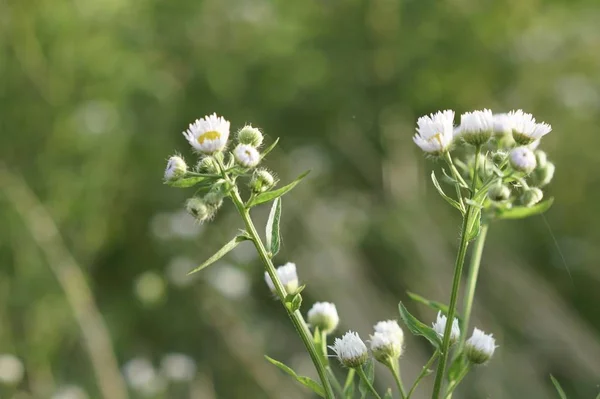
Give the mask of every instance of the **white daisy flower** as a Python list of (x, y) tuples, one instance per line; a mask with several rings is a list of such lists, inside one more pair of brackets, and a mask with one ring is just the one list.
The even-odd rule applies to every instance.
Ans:
[[(294, 263), (289, 262), (284, 265), (277, 268), (276, 272), (288, 295), (289, 294), (293, 293), (298, 289), (299, 283), (296, 267)], [(267, 272), (265, 272), (265, 280), (271, 291), (271, 292), (276, 293), (275, 286), (271, 278)]]
[(499, 114), (493, 114), (493, 126), (494, 134), (499, 135), (506, 135), (512, 133), (512, 128), (510, 122), (510, 118), (508, 113), (501, 113)]
[(245, 144), (238, 144), (234, 150), (234, 155), (237, 163), (242, 166), (246, 168), (252, 168), (258, 165), (260, 161), (260, 155), (258, 151), (253, 146)]
[(169, 158), (164, 174), (165, 181), (173, 181), (178, 179), (184, 176), (187, 172), (187, 165), (184, 159), (179, 156), (173, 156)]
[(397, 321), (393, 320), (379, 321), (374, 327), (375, 333), (370, 336), (370, 346), (375, 358), (379, 361), (385, 364), (391, 360), (399, 358), (402, 353), (404, 338), (404, 334)]
[(330, 347), (335, 353), (342, 364), (347, 367), (352, 368), (359, 367), (367, 361), (368, 357), (368, 350), (365, 344), (356, 332), (349, 331), (340, 338), (336, 338), (334, 341), (334, 345)]
[(447, 151), (452, 143), (454, 135), (453, 118), (454, 120), (454, 111), (449, 110), (439, 111), (437, 113), (420, 117), (417, 121), (417, 133), (413, 136), (413, 140), (424, 152), (434, 155), (439, 155)]
[(194, 123), (190, 124), (188, 129), (183, 133), (193, 148), (202, 153), (209, 154), (221, 151), (225, 148), (229, 136), (230, 126), (230, 122), (222, 117), (218, 117), (215, 112), (213, 114), (197, 120)]
[(489, 140), (494, 129), (494, 118), (491, 110), (487, 109), (480, 111), (467, 112), (461, 115), (460, 133), (462, 138), (468, 143), (477, 146), (484, 144)]
[(465, 350), (466, 355), (469, 361), (475, 364), (482, 364), (488, 361), (492, 356), (496, 348), (495, 341), (492, 334), (487, 335), (482, 331), (474, 327), (473, 335), (466, 341)]
[(518, 145), (528, 145), (540, 139), (545, 135), (549, 133), (552, 129), (550, 125), (545, 123), (536, 123), (535, 119), (531, 114), (523, 112), (522, 110), (515, 110), (517, 111), (512, 111), (508, 114), (510, 129), (511, 129), (513, 138)]
[(328, 333), (333, 332), (339, 323), (339, 318), (335, 304), (327, 302), (316, 302), (308, 312), (307, 315), (308, 322), (311, 327), (318, 328), (321, 332)]
[(515, 170), (526, 173), (529, 173), (534, 170), (537, 164), (536, 158), (534, 152), (525, 146), (522, 146), (512, 149), (509, 155), (510, 164)]
[(374, 327), (374, 331), (377, 333), (383, 333), (395, 337), (399, 342), (402, 346), (404, 339), (404, 335), (403, 331), (396, 320), (388, 320), (384, 321), (379, 321)]
[[(432, 325), (434, 330), (442, 340), (444, 338), (444, 334), (446, 326), (447, 317), (440, 312), (438, 312), (437, 316), (437, 320)], [(451, 327), (450, 342), (455, 343), (459, 339), (460, 335), (460, 330), (458, 321), (455, 317)]]

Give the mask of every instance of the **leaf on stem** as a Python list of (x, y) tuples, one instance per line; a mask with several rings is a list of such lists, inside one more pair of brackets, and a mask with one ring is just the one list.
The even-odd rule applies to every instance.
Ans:
[(186, 188), (191, 187), (201, 182), (207, 178), (203, 176), (192, 176), (190, 177), (186, 177), (179, 179), (171, 181), (165, 181), (165, 185), (166, 184), (172, 187), (181, 188)]
[(481, 227), (481, 211), (480, 209), (476, 209), (467, 228), (467, 239), (470, 241), (474, 239), (479, 235)]
[(539, 203), (531, 207), (527, 207), (521, 206), (513, 207), (509, 209), (499, 209), (494, 216), (498, 219), (519, 219), (544, 213), (546, 211), (553, 205), (554, 198), (550, 198), (547, 200)]
[(248, 209), (263, 203), (268, 202), (274, 199), (282, 196), (293, 189), (310, 171), (306, 171), (289, 184), (276, 190), (266, 192), (256, 195), (246, 206)]
[(319, 356), (320, 360), (323, 365), (328, 366), (329, 362), (326, 351), (326, 344), (324, 334), (320, 331), (318, 327), (315, 329), (313, 339), (316, 350)]
[(437, 179), (434, 171), (432, 171), (431, 176), (432, 181), (439, 194), (451, 205), (457, 209), (462, 213), (464, 212), (462, 205), (457, 201), (445, 194), (445, 193), (441, 187)]
[(550, 375), (550, 378), (561, 399), (567, 399), (567, 395), (566, 394), (562, 388), (559, 382), (555, 378), (553, 375)]
[[(373, 384), (374, 380), (374, 364), (372, 359), (370, 359), (363, 366), (358, 366), (363, 368), (364, 373), (369, 383)], [(359, 391), (361, 395), (361, 399), (364, 399), (370, 390), (366, 381), (361, 378), (359, 384)]]
[(440, 311), (445, 315), (447, 315), (448, 311), (448, 306), (440, 302), (430, 300), (413, 292), (407, 291), (407, 295), (413, 300), (420, 303), (425, 305), (435, 310)]
[(188, 275), (195, 273), (203, 269), (222, 258), (222, 257), (235, 248), (238, 244), (242, 242), (251, 239), (245, 235), (239, 235), (227, 243), (220, 249), (211, 257), (199, 266), (188, 273)]
[(279, 251), (280, 247), (280, 220), (282, 209), (282, 202), (281, 198), (276, 198), (273, 203), (268, 219), (266, 227), (266, 247), (267, 251), (271, 254), (271, 257), (275, 256)]
[(325, 392), (321, 384), (308, 377), (303, 376), (299, 376), (296, 372), (286, 365), (280, 362), (265, 355), (265, 357), (269, 362), (277, 367), (298, 381), (298, 382), (307, 387), (321, 397), (325, 397)]
[(403, 321), (411, 332), (412, 334), (425, 337), (433, 346), (437, 349), (441, 348), (442, 343), (437, 333), (430, 327), (426, 325), (410, 314), (404, 305), (400, 301), (399, 306), (400, 317)]
[(263, 151), (262, 151), (261, 155), (261, 159), (262, 159), (268, 155), (277, 145), (279, 141), (279, 138), (277, 138), (274, 142)]

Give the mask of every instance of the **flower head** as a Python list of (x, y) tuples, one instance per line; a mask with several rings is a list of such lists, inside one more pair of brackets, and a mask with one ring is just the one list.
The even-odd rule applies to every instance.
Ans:
[(516, 111), (511, 111), (508, 115), (508, 122), (513, 138), (518, 145), (528, 145), (540, 139), (551, 131), (551, 126), (545, 123), (536, 123), (535, 119), (531, 114), (523, 112), (521, 109)]
[(222, 117), (218, 117), (214, 112), (213, 114), (197, 120), (194, 123), (190, 124), (188, 129), (183, 133), (193, 148), (200, 152), (207, 154), (211, 154), (223, 150), (227, 143), (229, 137), (230, 123)]
[(164, 173), (164, 177), (165, 181), (174, 181), (182, 177), (186, 174), (187, 170), (187, 165), (183, 158), (179, 156), (171, 156), (168, 161), (167, 166)]
[(375, 358), (379, 361), (385, 364), (400, 357), (402, 353), (404, 338), (403, 331), (395, 320), (379, 321), (374, 327), (375, 332), (370, 337), (370, 346)]
[(495, 350), (495, 340), (492, 334), (487, 335), (482, 331), (474, 327), (473, 335), (466, 341), (465, 350), (466, 355), (469, 361), (475, 364), (482, 364), (488, 361), (492, 356)]
[(8, 385), (16, 385), (20, 383), (23, 378), (25, 370), (23, 364), (21, 360), (15, 356), (11, 354), (0, 354), (0, 383)]
[(476, 146), (484, 144), (489, 140), (494, 129), (494, 118), (491, 110), (485, 109), (482, 111), (478, 111), (468, 112), (461, 115), (460, 133), (462, 138), (468, 143)]
[(253, 175), (249, 183), (251, 190), (255, 193), (259, 193), (267, 191), (271, 188), (276, 184), (276, 180), (273, 176), (268, 170), (264, 169), (257, 169)]
[(330, 347), (336, 354), (340, 362), (345, 366), (351, 368), (359, 367), (367, 361), (368, 357), (368, 352), (367, 347), (356, 332), (349, 331), (340, 338), (336, 338), (334, 341), (334, 345)]
[(196, 197), (192, 197), (186, 201), (186, 205), (185, 205), (187, 212), (193, 216), (197, 222), (201, 223), (211, 218), (214, 214), (214, 210), (206, 204), (204, 200)]
[(510, 122), (510, 116), (506, 113), (502, 113), (498, 114), (493, 114), (493, 126), (494, 134), (499, 135), (507, 135), (512, 132), (512, 128)]
[(308, 321), (311, 326), (318, 329), (322, 332), (326, 333), (330, 333), (335, 330), (335, 329), (339, 323), (339, 318), (335, 304), (327, 302), (317, 302), (312, 307), (307, 314)]
[(394, 336), (402, 345), (404, 340), (404, 335), (403, 331), (396, 320), (387, 320), (385, 321), (381, 321), (374, 325), (374, 331), (377, 333), (382, 333), (387, 335)]
[[(442, 339), (444, 338), (444, 334), (446, 327), (447, 317), (440, 312), (438, 312), (436, 322), (433, 323), (433, 329), (438, 335)], [(460, 335), (460, 330), (458, 321), (455, 317), (451, 327), (450, 342), (455, 343), (459, 339)]]
[(197, 369), (196, 363), (193, 358), (187, 355), (179, 353), (171, 353), (164, 356), (161, 360), (160, 365), (161, 373), (169, 380), (177, 382), (187, 382), (191, 381), (195, 378)]
[(543, 194), (542, 190), (536, 187), (531, 187), (523, 192), (521, 196), (520, 200), (523, 205), (527, 207), (531, 207), (539, 202), (543, 199)]
[[(296, 269), (296, 264), (289, 262), (284, 265), (277, 268), (276, 272), (279, 278), (285, 289), (287, 294), (291, 294), (295, 292), (298, 288), (299, 284), (298, 277)], [(275, 293), (276, 291), (275, 286), (271, 278), (267, 272), (265, 272), (265, 280), (271, 291), (271, 292)]]
[(258, 151), (253, 146), (245, 144), (238, 144), (234, 150), (234, 155), (236, 160), (238, 164), (246, 168), (252, 168), (256, 166), (260, 161), (260, 155)]
[(263, 140), (263, 136), (259, 129), (254, 127), (250, 125), (247, 125), (238, 131), (237, 136), (238, 142), (242, 144), (246, 144), (252, 146), (256, 148), (262, 144)]
[(536, 158), (532, 150), (525, 146), (522, 146), (512, 149), (509, 155), (510, 164), (515, 170), (526, 173), (529, 173), (535, 169), (537, 163)]
[(439, 111), (437, 113), (420, 117), (417, 121), (417, 134), (414, 135), (413, 140), (421, 149), (427, 153), (434, 155), (440, 155), (448, 150), (453, 141), (454, 133), (453, 123), (454, 115), (454, 111), (449, 110)]

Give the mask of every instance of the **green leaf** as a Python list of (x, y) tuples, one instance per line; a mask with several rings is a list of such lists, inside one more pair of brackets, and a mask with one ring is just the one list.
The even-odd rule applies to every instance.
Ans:
[(164, 183), (172, 187), (182, 188), (186, 188), (191, 187), (201, 182), (207, 178), (203, 176), (194, 176), (190, 177), (186, 177), (176, 180), (171, 181), (167, 181)]
[(550, 375), (550, 378), (561, 399), (567, 399), (567, 395), (566, 394), (562, 388), (559, 382), (555, 378), (553, 375)]
[(247, 205), (247, 209), (269, 201), (282, 196), (294, 188), (310, 171), (306, 171), (289, 184), (276, 190), (266, 192), (256, 195)]
[(297, 311), (295, 310), (301, 309), (300, 308), (302, 301), (302, 297), (300, 293), (296, 292), (292, 294), (288, 294), (285, 299), (285, 306), (292, 312)]
[(235, 248), (238, 244), (242, 242), (251, 239), (245, 235), (239, 235), (227, 243), (218, 251), (211, 257), (199, 266), (188, 273), (188, 275), (195, 273), (203, 269), (222, 258), (222, 257)]
[(320, 383), (317, 382), (308, 377), (303, 376), (299, 376), (296, 372), (286, 365), (280, 362), (265, 355), (265, 358), (271, 363), (280, 369), (294, 378), (299, 382), (310, 389), (314, 392), (321, 397), (325, 397), (325, 393), (323, 388)]
[(426, 325), (410, 314), (404, 305), (400, 301), (399, 305), (399, 309), (400, 315), (403, 321), (411, 332), (412, 334), (425, 337), (435, 348), (439, 349), (442, 343), (439, 337), (435, 331), (430, 327)]
[(263, 151), (262, 151), (261, 155), (261, 159), (265, 158), (271, 151), (275, 148), (279, 141), (279, 138), (277, 138), (274, 142)]
[[(374, 379), (374, 364), (372, 359), (370, 359), (362, 366), (366, 376), (368, 381), (373, 385)], [(360, 379), (359, 386), (359, 391), (361, 395), (361, 399), (365, 398), (368, 392), (370, 391), (366, 383), (363, 379)]]
[(271, 257), (275, 256), (279, 252), (280, 246), (280, 221), (282, 209), (282, 202), (281, 198), (276, 198), (273, 203), (268, 219), (266, 227), (266, 247), (267, 251), (271, 253)]
[(469, 226), (467, 226), (468, 232), (467, 239), (470, 241), (476, 238), (479, 234), (481, 226), (481, 211), (480, 209), (476, 209), (474, 214), (469, 224)]
[(410, 298), (417, 302), (421, 303), (435, 310), (440, 311), (445, 315), (447, 315), (448, 311), (448, 306), (440, 302), (435, 301), (427, 299), (415, 293), (408, 291), (407, 294)]
[(547, 200), (539, 203), (531, 207), (527, 207), (521, 206), (513, 207), (509, 209), (501, 209), (496, 212), (495, 217), (499, 219), (520, 219), (544, 213), (546, 211), (553, 205), (554, 198), (550, 198)]
[(445, 194), (445, 193), (441, 187), (437, 179), (434, 171), (432, 171), (431, 176), (432, 181), (439, 194), (451, 205), (457, 209), (462, 213), (464, 212), (462, 205), (457, 201)]

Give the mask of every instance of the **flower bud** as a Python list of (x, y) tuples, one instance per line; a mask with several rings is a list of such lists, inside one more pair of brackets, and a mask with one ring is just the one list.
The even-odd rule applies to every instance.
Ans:
[(167, 181), (175, 181), (183, 177), (187, 172), (187, 165), (183, 158), (179, 156), (173, 156), (169, 158), (164, 174), (164, 179)]
[(501, 165), (506, 159), (508, 155), (506, 152), (500, 150), (498, 151), (493, 152), (491, 157), (494, 164), (497, 165)]
[(492, 334), (487, 335), (482, 331), (476, 328), (475, 328), (472, 336), (465, 342), (465, 353), (468, 360), (472, 363), (477, 365), (486, 363), (492, 356), (495, 350), (495, 340)]
[[(433, 329), (438, 335), (442, 340), (444, 337), (445, 329), (446, 327), (447, 317), (438, 312), (437, 316), (437, 320), (432, 325)], [(450, 343), (452, 344), (454, 343), (459, 339), (460, 335), (460, 330), (458, 321), (455, 317), (451, 325)]]
[(395, 320), (379, 321), (374, 327), (375, 333), (369, 337), (371, 338), (370, 345), (375, 359), (384, 364), (388, 364), (401, 356), (403, 348), (404, 338), (404, 333), (398, 324)]
[(336, 354), (340, 362), (345, 366), (351, 368), (356, 368), (362, 366), (368, 359), (368, 349), (364, 343), (356, 332), (349, 331), (340, 338), (336, 338), (333, 346), (329, 346)]
[(531, 175), (533, 185), (537, 187), (543, 187), (550, 183), (554, 175), (555, 169), (555, 165), (550, 162), (546, 162), (544, 166), (536, 168)]
[(536, 158), (533, 152), (529, 148), (522, 146), (523, 147), (518, 147), (512, 150), (509, 155), (511, 165), (515, 170), (526, 173), (529, 173), (535, 169), (536, 165)]
[(259, 193), (264, 192), (268, 190), (274, 186), (276, 182), (274, 178), (271, 173), (264, 169), (257, 169), (254, 174), (252, 178), (249, 183), (251, 190), (255, 193)]
[(202, 199), (196, 197), (192, 197), (186, 201), (186, 208), (187, 212), (191, 214), (195, 218), (197, 222), (201, 223), (205, 221), (211, 217), (213, 213)]
[(242, 166), (246, 168), (252, 168), (256, 166), (260, 161), (260, 155), (256, 148), (246, 144), (238, 144), (234, 150), (234, 156), (237, 163)]
[(308, 322), (312, 327), (317, 328), (322, 332), (327, 333), (327, 334), (333, 332), (339, 323), (339, 317), (336, 309), (335, 304), (326, 302), (316, 302), (308, 312), (307, 315)]
[(488, 197), (491, 201), (498, 202), (503, 202), (509, 199), (511, 194), (510, 188), (505, 185), (498, 184), (491, 187), (488, 192)]
[(220, 208), (222, 204), (223, 200), (223, 195), (218, 191), (211, 191), (205, 195), (203, 199), (206, 205), (216, 208)]
[(249, 145), (256, 148), (262, 144), (263, 140), (263, 136), (260, 130), (250, 125), (247, 125), (240, 129), (237, 134), (237, 138), (239, 143)]
[(534, 154), (535, 154), (537, 165), (538, 167), (542, 167), (546, 165), (547, 161), (547, 155), (544, 151), (540, 150), (535, 150)]
[[(276, 271), (278, 277), (284, 287), (287, 294), (294, 294), (298, 290), (299, 286), (299, 282), (296, 267), (294, 263), (289, 262), (284, 265), (277, 268)], [(276, 293), (276, 289), (274, 284), (269, 274), (265, 271), (265, 280), (270, 289), (272, 293)]]
[(215, 174), (219, 173), (219, 169), (217, 161), (211, 156), (206, 156), (202, 158), (201, 158), (196, 166), (196, 170), (200, 173)]
[(542, 200), (543, 198), (543, 191), (536, 187), (532, 187), (534, 188), (527, 189), (522, 195), (520, 199), (521, 203), (526, 207), (530, 207), (536, 204)]

